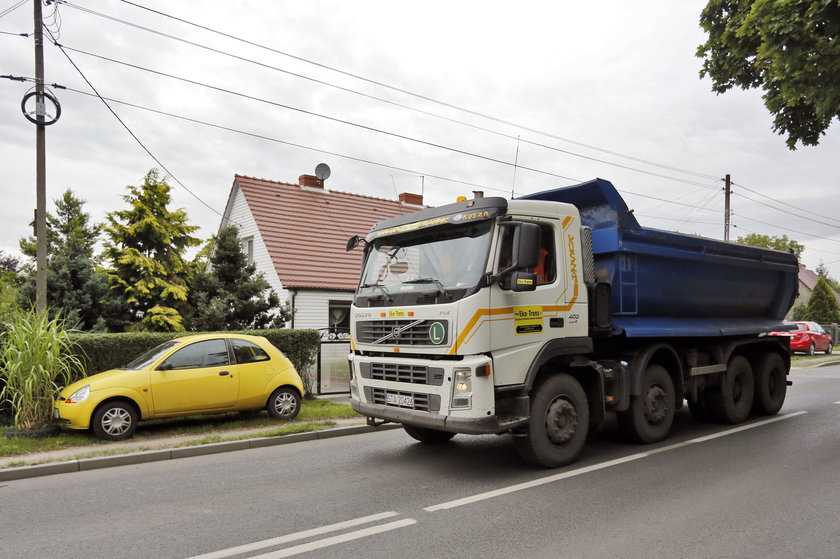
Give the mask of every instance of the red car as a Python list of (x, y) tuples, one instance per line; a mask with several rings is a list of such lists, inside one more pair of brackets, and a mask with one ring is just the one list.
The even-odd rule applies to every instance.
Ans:
[(806, 352), (809, 355), (813, 355), (817, 352), (823, 352), (827, 355), (832, 353), (833, 349), (832, 338), (820, 325), (814, 322), (797, 321), (792, 323), (797, 328), (787, 332), (772, 332), (771, 335), (784, 336), (790, 336), (790, 351)]

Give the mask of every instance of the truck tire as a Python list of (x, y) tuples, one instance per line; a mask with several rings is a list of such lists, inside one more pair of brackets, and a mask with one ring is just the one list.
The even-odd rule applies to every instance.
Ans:
[(781, 408), (785, 400), (787, 383), (785, 366), (783, 358), (776, 353), (766, 353), (759, 358), (755, 366), (755, 390), (753, 408), (756, 413), (767, 415), (776, 415)]
[(455, 435), (455, 433), (448, 432), (432, 429), (403, 424), (403, 428), (408, 435), (420, 442), (428, 444), (442, 444), (452, 439)]
[(629, 410), (618, 413), (619, 423), (627, 436), (633, 440), (646, 444), (657, 442), (666, 438), (672, 426), (675, 410), (675, 392), (672, 380), (666, 369), (659, 365), (650, 365), (645, 371), (642, 377), (641, 394), (631, 398)]
[(716, 389), (710, 391), (709, 396), (710, 409), (715, 420), (725, 423), (736, 424), (745, 421), (750, 413), (754, 398), (754, 379), (752, 369), (746, 358), (742, 356), (734, 356), (729, 362), (726, 372), (722, 374), (720, 386)]
[(531, 397), (531, 422), (522, 432), (514, 433), (514, 444), (517, 451), (524, 460), (532, 464), (549, 468), (562, 466), (573, 462), (579, 455), (586, 440), (589, 428), (589, 411), (587, 397), (579, 382), (568, 374), (557, 374), (545, 380)]

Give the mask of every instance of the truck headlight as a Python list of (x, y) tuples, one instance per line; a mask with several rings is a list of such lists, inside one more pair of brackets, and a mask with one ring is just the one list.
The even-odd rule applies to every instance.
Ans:
[(468, 408), (471, 406), (472, 376), (472, 372), (470, 368), (454, 368), (453, 390), (451, 408)]

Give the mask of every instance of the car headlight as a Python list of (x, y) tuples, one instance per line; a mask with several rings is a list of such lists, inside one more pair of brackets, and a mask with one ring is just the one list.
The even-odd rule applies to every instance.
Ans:
[(80, 403), (87, 399), (90, 393), (90, 385), (86, 385), (76, 391), (65, 400), (66, 403)]

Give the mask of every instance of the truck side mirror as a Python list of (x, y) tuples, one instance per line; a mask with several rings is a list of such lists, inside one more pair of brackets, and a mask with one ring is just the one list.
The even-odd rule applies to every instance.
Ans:
[(537, 224), (525, 222), (519, 222), (514, 234), (513, 245), (513, 261), (518, 271), (527, 268), (533, 268), (538, 266), (541, 242), (541, 228)]
[(346, 251), (348, 252), (352, 250), (357, 247), (360, 243), (360, 238), (357, 234), (349, 238), (346, 244)]

